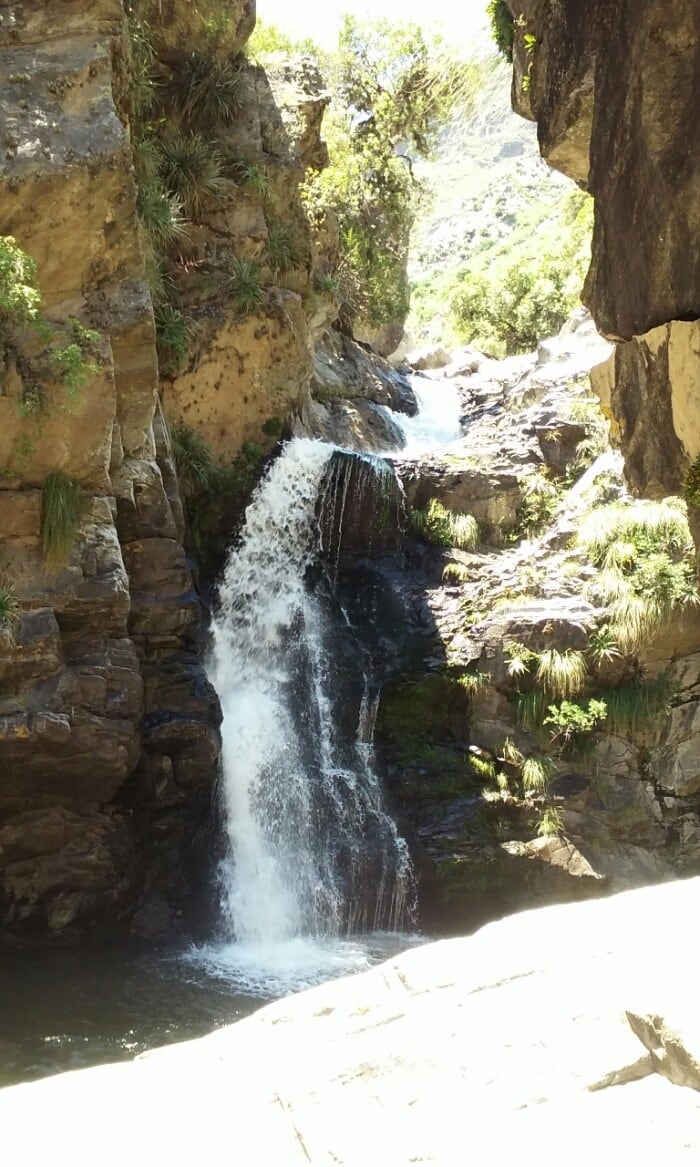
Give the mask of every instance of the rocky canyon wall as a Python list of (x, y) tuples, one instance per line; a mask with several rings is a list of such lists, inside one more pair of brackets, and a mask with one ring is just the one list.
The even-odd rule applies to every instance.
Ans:
[(695, 113), (700, 95), (700, 22), (695, 0), (508, 0), (515, 20), (513, 103), (517, 111), (537, 121), (542, 154), (549, 163), (585, 186), (596, 199), (592, 261), (583, 296), (602, 332), (619, 343), (601, 383), (625, 457), (628, 480), (635, 492), (656, 495), (679, 492), (686, 469), (700, 455), (700, 416), (697, 391), (700, 376), (700, 255), (697, 245), (700, 223), (700, 124)]

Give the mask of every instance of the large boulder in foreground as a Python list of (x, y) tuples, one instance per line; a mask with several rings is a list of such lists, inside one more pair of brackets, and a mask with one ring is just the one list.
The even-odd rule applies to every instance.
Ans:
[(401, 1167), (415, 1162), (458, 1167), (471, 1163), (553, 1165), (697, 1163), (700, 1148), (700, 1028), (696, 984), (696, 922), (700, 899), (700, 878), (627, 893), (601, 901), (524, 913), (486, 927), (473, 937), (441, 942), (412, 950), (364, 974), (331, 983), (268, 1006), (249, 1018), (204, 1038), (144, 1055), (133, 1062), (77, 1072), (0, 1091), (0, 1122), (13, 1167), (35, 1167), (39, 1162), (70, 1162), (73, 1167), (131, 1165), (242, 1162), (248, 1167), (375, 1167)]

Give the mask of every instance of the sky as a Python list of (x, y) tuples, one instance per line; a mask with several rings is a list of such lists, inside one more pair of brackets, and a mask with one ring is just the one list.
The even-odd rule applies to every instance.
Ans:
[(260, 19), (277, 26), (296, 37), (310, 37), (327, 48), (334, 44), (341, 17), (346, 11), (362, 19), (384, 18), (389, 20), (414, 22), (430, 27), (436, 23), (451, 43), (468, 45), (476, 31), (484, 28), (487, 0), (397, 0), (328, 0), (257, 0), (257, 14)]

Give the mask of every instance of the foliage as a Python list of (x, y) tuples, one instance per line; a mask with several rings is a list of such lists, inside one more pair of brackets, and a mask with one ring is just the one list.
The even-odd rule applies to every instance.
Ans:
[(453, 289), (447, 291), (454, 323), (459, 338), (496, 357), (532, 350), (541, 338), (556, 333), (578, 301), (583, 278), (590, 259), (590, 239), (592, 228), (592, 199), (581, 191), (574, 191), (564, 200), (559, 208), (533, 230), (525, 225), (519, 234), (497, 248), (484, 250), (461, 272)]
[(536, 824), (536, 832), (539, 837), (549, 837), (558, 835), (562, 833), (564, 826), (563, 819), (560, 811), (555, 807), (549, 806), (545, 808), (541, 817)]
[(20, 602), (16, 595), (13, 586), (0, 578), (0, 628), (7, 628), (13, 633), (19, 625), (21, 621), (22, 611)]
[(512, 62), (513, 58), (514, 34), (514, 18), (505, 0), (489, 0), (487, 11), (493, 39), (500, 53), (505, 57), (508, 62)]
[(184, 57), (175, 59), (170, 66), (168, 75), (162, 86), (163, 97), (167, 103), (176, 109), (183, 121), (193, 128), (197, 128), (209, 133), (220, 124), (231, 124), (242, 110), (242, 57), (220, 57), (194, 50)]
[(219, 150), (199, 133), (188, 135), (178, 132), (173, 132), (163, 139), (160, 148), (160, 174), (167, 190), (176, 196), (189, 215), (196, 219), (200, 217), (206, 205), (213, 201), (219, 201), (230, 191), (230, 185), (223, 173), (223, 160)]
[(320, 226), (330, 213), (339, 225), (340, 251), (337, 273), (341, 294), (353, 313), (375, 327), (406, 317), (409, 295), (406, 271), (409, 236), (422, 191), (413, 174), (412, 157), (427, 157), (436, 142), (438, 130), (457, 104), (468, 108), (475, 86), (476, 68), (448, 57), (437, 40), (429, 44), (419, 26), (381, 21), (366, 24), (345, 16), (337, 51), (323, 65), (329, 74), (334, 101), (323, 125), (330, 155), (330, 167), (308, 179), (305, 196), (312, 220)]
[(488, 682), (488, 674), (478, 672), (476, 673), (466, 673), (457, 678), (457, 682), (464, 690), (467, 694), (469, 698), (473, 698), (485, 687)]
[(674, 679), (666, 672), (661, 672), (656, 677), (650, 678), (638, 677), (629, 682), (614, 689), (607, 690), (603, 695), (607, 708), (608, 728), (611, 733), (634, 738), (652, 729), (659, 716), (669, 710), (675, 691)]
[(544, 469), (540, 468), (523, 477), (520, 484), (523, 492), (522, 500), (516, 511), (516, 528), (513, 533), (516, 537), (521, 534), (528, 538), (537, 534), (552, 517), (560, 501), (560, 492), (555, 483), (551, 481)]
[(187, 242), (190, 234), (189, 226), (185, 217), (181, 198), (167, 190), (159, 178), (153, 178), (139, 186), (137, 201), (137, 209), (141, 223), (156, 247), (166, 247), (174, 243)]
[(36, 266), (32, 258), (21, 249), (12, 236), (0, 236), (0, 331), (5, 332), (8, 326), (18, 326), (36, 321), (39, 316), (41, 297), (36, 285)]
[(259, 266), (255, 262), (234, 257), (232, 261), (227, 283), (227, 289), (236, 306), (243, 315), (250, 314), (264, 302), (265, 294), (261, 282)]
[(85, 328), (75, 317), (69, 320), (71, 339), (68, 343), (54, 348), (50, 352), (50, 362), (52, 368), (56, 373), (71, 397), (91, 379), (99, 375), (99, 366), (94, 359), (94, 354), (101, 339), (99, 332)]
[(446, 563), (442, 573), (442, 580), (447, 583), (451, 582), (460, 583), (468, 580), (471, 574), (468, 568), (463, 564), (456, 561)]
[(541, 794), (546, 792), (553, 772), (553, 764), (550, 758), (530, 756), (523, 759), (521, 770), (521, 778), (525, 792)]
[(218, 464), (203, 438), (188, 426), (181, 425), (172, 429), (171, 438), (174, 460), (183, 495), (190, 543), (201, 567), (211, 572), (218, 569), (224, 541), (232, 516), (250, 492), (258, 473), (262, 455), (260, 449), (252, 443), (244, 443), (237, 457), (228, 463)]
[(41, 525), (41, 541), (45, 564), (48, 570), (53, 571), (65, 564), (71, 551), (80, 515), (80, 493), (78, 485), (62, 471), (54, 471), (47, 476), (44, 483), (42, 494)]
[(688, 525), (685, 505), (681, 499), (668, 498), (660, 502), (613, 503), (595, 509), (583, 520), (578, 533), (578, 544), (601, 571), (587, 589), (608, 605), (608, 635), (622, 652), (633, 655), (666, 624), (674, 612), (699, 602), (695, 576), (694, 549)]
[(586, 738), (605, 722), (607, 715), (607, 706), (605, 701), (597, 698), (592, 698), (586, 703), (564, 700), (558, 705), (553, 704), (548, 707), (548, 714), (541, 723), (550, 728), (551, 744), (561, 749), (564, 754), (572, 756), (580, 753)]
[(264, 65), (274, 54), (283, 54), (289, 56), (304, 54), (316, 57), (319, 51), (313, 40), (296, 41), (277, 26), (273, 24), (258, 18), (253, 32), (246, 45), (246, 52), (249, 57), (258, 63)]
[(268, 228), (267, 248), (272, 269), (277, 273), (300, 267), (304, 261), (304, 249), (298, 233), (290, 225), (275, 223)]
[(509, 641), (504, 646), (504, 655), (508, 661), (507, 671), (510, 677), (521, 677), (530, 673), (531, 668), (538, 660), (538, 654), (519, 642)]
[(700, 455), (691, 464), (686, 471), (684, 478), (683, 489), (683, 497), (688, 505), (700, 509)]
[(449, 510), (438, 500), (433, 497), (423, 509), (412, 508), (409, 512), (409, 526), (413, 534), (429, 543), (439, 546), (471, 550), (478, 544), (479, 532), (477, 521), (471, 515), (454, 513)]
[(230, 169), (234, 183), (238, 185), (245, 187), (262, 198), (266, 197), (270, 191), (270, 179), (264, 168), (254, 161), (230, 155), (224, 152), (225, 165)]
[(183, 315), (178, 307), (166, 301), (156, 304), (154, 313), (161, 375), (174, 376), (181, 372), (186, 363), (188, 350), (196, 332), (195, 324)]
[(173, 428), (171, 435), (172, 451), (179, 482), (185, 497), (191, 497), (199, 492), (206, 493), (211, 489), (217, 472), (210, 449), (202, 437), (193, 429), (183, 424)]
[(539, 655), (536, 679), (544, 692), (556, 698), (571, 698), (577, 696), (583, 689), (587, 673), (586, 663), (582, 653), (571, 650), (561, 653), (553, 648), (546, 649)]

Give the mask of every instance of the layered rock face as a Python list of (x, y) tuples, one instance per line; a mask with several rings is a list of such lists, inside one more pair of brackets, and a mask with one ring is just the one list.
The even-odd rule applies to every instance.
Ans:
[[(187, 884), (186, 855), (217, 773), (219, 705), (204, 676), (197, 646), (200, 610), (183, 548), (182, 510), (167, 434), (160, 415), (153, 311), (139, 243), (129, 133), (118, 111), (125, 30), (122, 4), (105, 2), (6, 5), (0, 14), (3, 158), (0, 167), (0, 234), (13, 236), (35, 259), (47, 319), (58, 326), (72, 316), (99, 330), (102, 337), (99, 374), (72, 394), (57, 382), (47, 386), (39, 408), (27, 410), (22, 371), (8, 359), (0, 405), (0, 576), (14, 587), (23, 615), (16, 635), (4, 634), (0, 651), (0, 929), (18, 936), (78, 930), (136, 915), (136, 929), (149, 934), (172, 925)], [(77, 535), (64, 566), (49, 571), (41, 551), (41, 488), (48, 474), (63, 471), (81, 488), (81, 510)]]
[(607, 381), (610, 409), (615, 420), (630, 483), (639, 493), (676, 493), (685, 467), (700, 454), (700, 432), (694, 388), (700, 377), (700, 260), (696, 243), (700, 229), (700, 129), (695, 112), (699, 98), (700, 25), (695, 0), (585, 3), (580, 0), (526, 0), (509, 4), (516, 18), (513, 104), (518, 111), (537, 120), (542, 155), (552, 165), (586, 186), (596, 198), (592, 264), (583, 294), (602, 333), (620, 342)]

